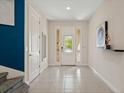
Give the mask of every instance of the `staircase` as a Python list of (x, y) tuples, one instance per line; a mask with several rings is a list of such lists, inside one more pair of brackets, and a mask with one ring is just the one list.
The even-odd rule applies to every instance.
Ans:
[(7, 77), (8, 73), (6, 72), (4, 73), (0, 73), (0, 93), (28, 93), (29, 86), (25, 83), (24, 83), (23, 79), (25, 78), (23, 77), (22, 76), (10, 79), (7, 79)]

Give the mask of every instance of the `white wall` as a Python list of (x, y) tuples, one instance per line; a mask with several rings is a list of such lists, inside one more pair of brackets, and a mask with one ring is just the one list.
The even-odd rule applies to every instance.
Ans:
[(82, 41), (81, 50), (81, 62), (76, 65), (86, 65), (88, 64), (87, 59), (87, 38), (88, 26), (88, 22), (86, 21), (49, 21), (48, 24), (48, 34), (49, 38), (48, 43), (49, 41), (48, 45), (49, 43), (49, 50), (48, 54), (49, 52), (49, 57), (48, 59), (49, 65), (60, 65), (61, 63), (56, 62), (56, 30), (59, 29), (60, 29), (61, 32), (61, 28), (65, 26), (72, 26), (76, 28), (76, 29), (80, 28), (81, 30), (81, 43)]
[[(46, 17), (38, 7), (30, 1), (28, 0), (26, 0), (25, 7), (26, 7), (25, 12), (25, 17), (26, 15), (25, 20), (25, 80), (28, 84), (30, 82), (29, 77), (29, 30), (28, 23), (29, 25), (28, 21), (29, 22), (28, 18), (29, 14), (28, 11), (29, 13), (29, 5), (31, 5), (34, 9), (40, 16), (40, 72), (41, 72), (47, 68), (48, 66), (48, 37), (47, 22), (47, 18)], [(46, 50), (47, 48), (47, 54), (46, 52), (47, 56), (43, 61), (42, 58), (42, 33), (44, 33), (47, 37), (47, 46)]]
[(96, 47), (96, 28), (102, 23), (107, 20), (109, 23), (109, 32), (111, 35), (112, 40), (111, 41), (112, 46), (115, 50), (116, 48), (120, 49), (124, 49), (124, 19), (124, 10), (123, 12), (124, 6), (124, 0), (105, 0), (103, 4), (99, 8), (91, 19), (89, 23), (89, 50), (89, 65), (93, 67), (107, 82), (111, 87), (117, 91), (121, 91), (117, 93), (124, 93), (124, 53), (118, 53), (110, 50), (106, 50), (102, 49)]

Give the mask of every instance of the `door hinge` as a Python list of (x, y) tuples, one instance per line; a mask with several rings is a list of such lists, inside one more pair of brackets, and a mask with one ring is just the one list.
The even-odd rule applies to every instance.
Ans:
[(40, 69), (40, 64), (39, 67)]
[(39, 53), (40, 55), (40, 50)]

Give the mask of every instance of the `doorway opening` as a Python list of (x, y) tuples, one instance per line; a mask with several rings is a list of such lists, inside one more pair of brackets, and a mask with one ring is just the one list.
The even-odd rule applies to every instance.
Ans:
[(76, 30), (73, 28), (63, 28), (61, 32), (60, 29), (57, 29), (56, 32), (56, 60), (57, 64), (62, 65), (76, 65), (80, 64), (81, 60), (81, 56), (80, 58), (81, 54), (81, 31), (80, 29), (76, 29)]

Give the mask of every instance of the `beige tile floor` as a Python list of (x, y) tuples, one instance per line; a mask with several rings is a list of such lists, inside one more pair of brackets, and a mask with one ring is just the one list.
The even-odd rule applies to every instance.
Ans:
[(48, 69), (47, 69), (41, 74), (40, 75), (36, 80), (34, 80), (30, 86), (30, 88), (29, 93), (114, 93), (98, 76), (94, 74), (90, 68), (86, 67), (77, 67), (69, 66), (66, 66), (62, 67), (48, 67)]

